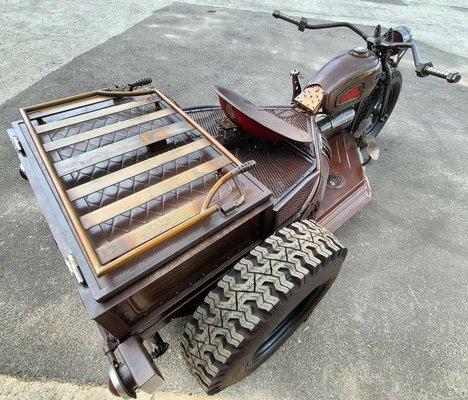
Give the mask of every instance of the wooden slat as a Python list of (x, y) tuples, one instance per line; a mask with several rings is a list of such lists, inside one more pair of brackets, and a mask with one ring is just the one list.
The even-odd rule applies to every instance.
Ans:
[(42, 117), (67, 111), (77, 108), (79, 108), (106, 101), (112, 100), (112, 97), (104, 96), (94, 96), (86, 98), (69, 102), (62, 104), (40, 109), (39, 110), (28, 113), (28, 116), (31, 120)]
[(155, 112), (143, 115), (130, 119), (108, 125), (71, 136), (49, 142), (43, 144), (44, 149), (48, 152), (54, 150), (98, 137), (137, 125), (168, 116), (175, 113), (175, 111), (170, 109), (165, 109)]
[(42, 133), (76, 124), (85, 122), (93, 119), (97, 119), (109, 115), (125, 111), (134, 108), (142, 106), (159, 101), (159, 98), (155, 96), (150, 96), (138, 100), (129, 102), (122, 104), (104, 108), (94, 111), (78, 115), (74, 117), (67, 118), (60, 120), (37, 126), (36, 128), (36, 133)]
[(140, 227), (123, 235), (112, 241), (96, 249), (96, 251), (102, 264), (106, 263), (159, 235), (178, 225), (196, 215), (201, 211), (202, 200), (200, 199), (191, 202), (171, 212), (151, 221)]
[(184, 185), (213, 172), (231, 163), (225, 156), (221, 156), (183, 172), (154, 185), (121, 199), (101, 208), (91, 212), (81, 217), (81, 221), (85, 229), (88, 229), (132, 209), (153, 199), (163, 195)]
[(205, 139), (201, 139), (169, 151), (114, 172), (68, 190), (67, 193), (71, 201), (73, 201), (112, 185), (130, 178), (177, 159), (184, 156), (207, 147), (212, 144)]
[(62, 176), (78, 170), (98, 163), (111, 158), (156, 142), (162, 140), (175, 136), (193, 129), (193, 127), (184, 121), (180, 121), (163, 127), (150, 130), (138, 135), (98, 148), (61, 161), (54, 164), (58, 176)]

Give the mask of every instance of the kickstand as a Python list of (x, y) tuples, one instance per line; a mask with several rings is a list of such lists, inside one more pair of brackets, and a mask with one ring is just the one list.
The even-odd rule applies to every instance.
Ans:
[(153, 337), (153, 344), (152, 342), (153, 347), (151, 351), (150, 352), (151, 357), (155, 359), (161, 356), (168, 350), (169, 344), (163, 340), (159, 332), (156, 332)]

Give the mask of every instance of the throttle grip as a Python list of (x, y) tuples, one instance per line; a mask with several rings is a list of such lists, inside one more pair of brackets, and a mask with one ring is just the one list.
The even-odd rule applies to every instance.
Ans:
[(272, 14), (273, 17), (276, 18), (281, 18), (279, 17), (283, 14), (278, 10), (274, 10)]
[(447, 71), (437, 69), (432, 66), (426, 66), (423, 70), (425, 74), (434, 76), (445, 79), (450, 83), (456, 83), (460, 81), (461, 77), (461, 75), (457, 72), (445, 72)]

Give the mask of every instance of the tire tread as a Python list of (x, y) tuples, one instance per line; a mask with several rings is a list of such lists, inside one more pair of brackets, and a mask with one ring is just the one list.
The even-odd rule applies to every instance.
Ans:
[(187, 323), (182, 338), (182, 345), (184, 357), (190, 370), (208, 394), (214, 394), (229, 384), (223, 383), (223, 377), (230, 367), (230, 361), (240, 352), (247, 341), (255, 336), (257, 329), (271, 317), (277, 310), (278, 303), (285, 301), (292, 296), (297, 288), (302, 286), (308, 277), (317, 273), (320, 268), (324, 268), (329, 260), (333, 260), (339, 257), (344, 259), (347, 251), (334, 235), (311, 220), (303, 220), (289, 225), (268, 238), (237, 263), (218, 283), (199, 306)]

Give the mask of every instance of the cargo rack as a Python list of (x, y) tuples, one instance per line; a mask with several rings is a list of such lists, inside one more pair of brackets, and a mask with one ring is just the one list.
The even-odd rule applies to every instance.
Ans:
[[(48, 174), (87, 259), (97, 277), (107, 274), (203, 220), (217, 211), (222, 210), (220, 189), (229, 182), (233, 183), (231, 190), (238, 190), (237, 199), (228, 206), (231, 210), (243, 202), (245, 193), (236, 178), (237, 174), (245, 172), (253, 163), (242, 163), (200, 125), (191, 118), (173, 101), (157, 89), (133, 91), (94, 91), (20, 109), (21, 115), (43, 165)], [(97, 240), (100, 225), (125, 215), (130, 219), (134, 210), (158, 198), (164, 204), (164, 197), (175, 192), (176, 208), (141, 224), (134, 224), (110, 240)], [(128, 180), (133, 187), (124, 196), (103, 196), (103, 191)], [(146, 185), (135, 191), (135, 183), (142, 174), (147, 174), (156, 168), (162, 169), (163, 180), (155, 181), (146, 176)], [(202, 182), (205, 191), (198, 191), (190, 185), (197, 180)], [(88, 203), (83, 208), (83, 199), (98, 196), (98, 201)], [(165, 174), (164, 165), (172, 164), (174, 173)], [(190, 157), (197, 154), (198, 164), (192, 167)], [(138, 151), (143, 148), (147, 149), (144, 157), (139, 157)], [(189, 191), (191, 196), (178, 195), (181, 190)], [(133, 161), (126, 163), (126, 156), (131, 153)], [(210, 184), (204, 183), (208, 175)], [(58, 119), (48, 117), (59, 115)], [(119, 164), (115, 169), (112, 164)]]

